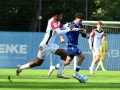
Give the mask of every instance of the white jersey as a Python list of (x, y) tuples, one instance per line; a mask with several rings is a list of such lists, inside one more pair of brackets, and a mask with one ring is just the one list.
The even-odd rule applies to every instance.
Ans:
[(49, 45), (53, 43), (54, 43), (55, 39), (57, 35), (57, 33), (55, 29), (59, 28), (63, 28), (63, 25), (59, 22), (61, 21), (57, 21), (53, 19), (55, 18), (51, 18), (48, 22), (47, 28), (46, 31), (44, 38), (41, 43), (41, 44), (45, 44)]
[(102, 30), (98, 31), (99, 30), (92, 30), (91, 35), (90, 33), (89, 45), (92, 45), (94, 47), (100, 47), (101, 44), (103, 46), (102, 38), (104, 33)]
[(98, 55), (100, 55), (100, 45), (103, 46), (102, 38), (104, 33), (102, 30), (98, 31), (99, 30), (92, 30), (91, 34), (90, 35), (89, 41), (89, 45), (93, 47), (92, 53), (93, 51), (93, 56)]
[[(61, 21), (57, 21), (53, 19), (55, 18), (51, 18), (48, 22), (48, 23), (45, 35), (42, 41), (39, 46), (39, 49), (37, 57), (44, 60), (49, 54), (50, 53), (55, 53), (56, 51), (60, 46), (54, 43), (57, 33), (59, 35), (64, 34), (70, 31), (71, 30), (67, 28), (69, 27), (64, 26), (59, 22)], [(62, 29), (64, 30), (61, 30)]]

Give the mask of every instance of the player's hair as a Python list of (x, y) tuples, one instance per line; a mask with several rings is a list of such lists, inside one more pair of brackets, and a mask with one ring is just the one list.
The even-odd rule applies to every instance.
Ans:
[(53, 12), (53, 16), (61, 14), (63, 12), (59, 9), (55, 9)]
[(75, 14), (75, 18), (84, 19), (84, 14), (83, 14), (79, 12)]
[(102, 25), (102, 22), (98, 21), (100, 22), (97, 22), (97, 25)]

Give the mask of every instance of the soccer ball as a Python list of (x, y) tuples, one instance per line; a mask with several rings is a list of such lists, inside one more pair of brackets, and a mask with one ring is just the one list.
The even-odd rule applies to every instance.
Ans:
[(87, 75), (85, 74), (81, 74), (79, 77), (80, 80), (78, 80), (82, 83), (86, 83), (88, 79)]

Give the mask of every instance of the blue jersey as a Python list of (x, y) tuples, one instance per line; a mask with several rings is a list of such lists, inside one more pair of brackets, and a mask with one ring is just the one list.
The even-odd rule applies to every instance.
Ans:
[[(80, 32), (78, 31), (71, 31), (67, 33), (66, 34), (68, 39), (67, 52), (68, 56), (72, 57), (70, 58), (73, 59), (75, 55), (78, 55), (82, 53), (82, 52), (79, 48), (78, 50), (77, 44), (78, 46), (78, 39)], [(72, 24), (74, 24), (74, 28), (83, 28), (82, 24), (77, 25), (74, 21), (72, 22), (70, 22), (68, 26)], [(85, 33), (81, 33), (82, 37), (86, 37), (86, 34)]]
[[(66, 34), (66, 35), (68, 39), (68, 44), (74, 45), (78, 45), (78, 39), (80, 32), (78, 31), (71, 31), (67, 33)], [(74, 28), (83, 28), (82, 24), (76, 24), (75, 21), (73, 21), (68, 24), (69, 25), (74, 24), (75, 25)], [(86, 37), (86, 34), (82, 33), (80, 34), (84, 37)]]

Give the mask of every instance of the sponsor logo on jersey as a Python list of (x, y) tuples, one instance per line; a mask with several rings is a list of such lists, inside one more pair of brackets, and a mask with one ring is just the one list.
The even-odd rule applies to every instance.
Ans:
[(57, 23), (54, 23), (54, 27), (57, 27), (58, 26)]

